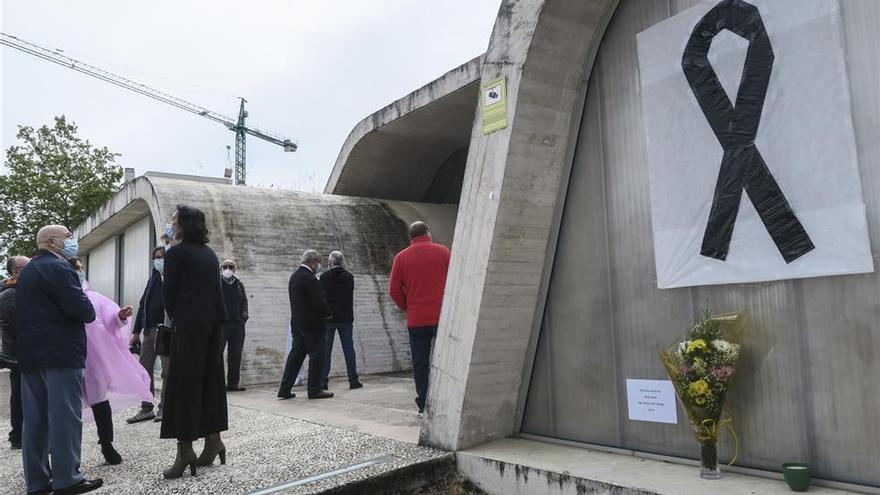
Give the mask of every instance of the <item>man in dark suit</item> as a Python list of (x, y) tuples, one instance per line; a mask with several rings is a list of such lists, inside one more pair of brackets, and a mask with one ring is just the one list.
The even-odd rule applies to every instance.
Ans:
[(303, 253), (300, 267), (291, 275), (288, 288), (291, 311), (291, 327), (294, 341), (292, 350), (288, 356), (278, 394), (278, 399), (288, 399), (296, 396), (291, 391), (294, 379), (308, 354), (309, 358), (308, 395), (309, 399), (321, 399), (333, 397), (333, 394), (321, 390), (321, 382), (323, 351), (325, 336), (325, 320), (331, 316), (331, 311), (315, 273), (320, 265), (321, 257), (315, 250), (308, 250)]
[(25, 267), (18, 278), (16, 298), (23, 408), (23, 463), (27, 492), (35, 493), (75, 494), (94, 490), (102, 486), (102, 479), (86, 480), (80, 471), (82, 423), (83, 370), (85, 366), (86, 340), (84, 324), (96, 320), (95, 310), (82, 290), (79, 278), (66, 259), (76, 255), (78, 244), (68, 229), (62, 226), (52, 225), (41, 228), (37, 235), (38, 254)]

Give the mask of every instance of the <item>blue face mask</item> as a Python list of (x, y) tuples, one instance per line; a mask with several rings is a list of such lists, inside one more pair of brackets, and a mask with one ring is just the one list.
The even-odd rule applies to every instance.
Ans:
[(153, 260), (153, 265), (155, 269), (156, 270), (161, 273), (163, 273), (164, 269), (164, 259), (162, 258), (158, 258)]
[(69, 238), (65, 239), (61, 254), (68, 259), (72, 258), (76, 256), (78, 252), (78, 242), (76, 239)]
[(171, 223), (167, 223), (165, 227), (165, 234), (168, 238), (172, 239), (176, 238), (174, 236), (174, 232), (173, 227)]
[(84, 272), (82, 271), (77, 271), (77, 274), (79, 278), (81, 284), (86, 281), (86, 276)]

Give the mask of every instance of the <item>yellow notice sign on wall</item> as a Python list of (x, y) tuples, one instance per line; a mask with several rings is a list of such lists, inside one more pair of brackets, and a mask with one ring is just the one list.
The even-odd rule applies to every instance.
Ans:
[(507, 118), (507, 108), (506, 87), (505, 78), (503, 77), (487, 82), (481, 86), (482, 120), (482, 128), (484, 135), (507, 127), (508, 123)]

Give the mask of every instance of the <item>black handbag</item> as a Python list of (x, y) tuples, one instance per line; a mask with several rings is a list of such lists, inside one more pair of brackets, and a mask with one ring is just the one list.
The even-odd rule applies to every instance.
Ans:
[(159, 324), (156, 329), (155, 350), (157, 355), (165, 357), (170, 356), (171, 350), (171, 342), (174, 329), (170, 326)]

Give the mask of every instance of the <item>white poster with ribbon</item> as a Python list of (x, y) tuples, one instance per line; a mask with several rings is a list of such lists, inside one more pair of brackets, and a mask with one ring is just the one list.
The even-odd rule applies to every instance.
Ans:
[(839, 0), (713, 0), (698, 5), (637, 34), (642, 103), (650, 177), (652, 220), (658, 288), (765, 281), (872, 272), (873, 267), (854, 136)]

